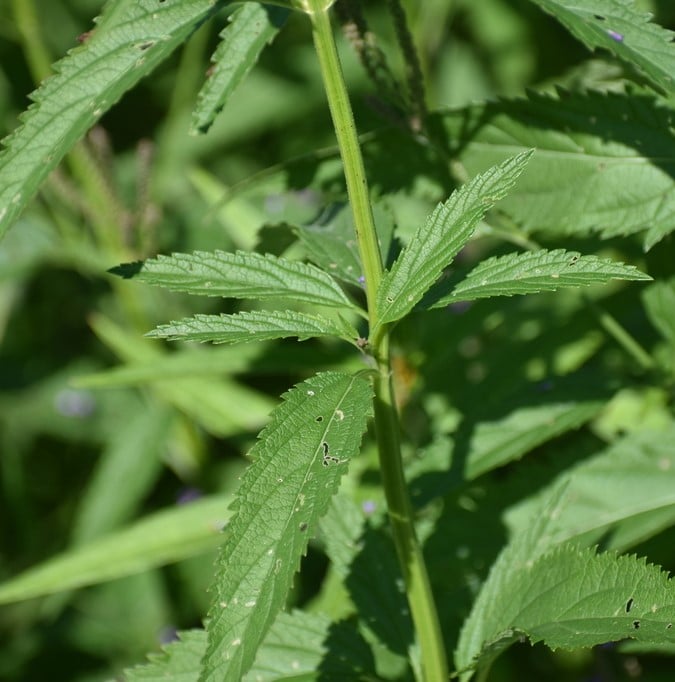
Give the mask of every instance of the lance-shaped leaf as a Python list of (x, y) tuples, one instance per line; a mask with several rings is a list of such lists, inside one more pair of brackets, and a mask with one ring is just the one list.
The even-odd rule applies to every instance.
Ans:
[(386, 323), (401, 319), (413, 308), (451, 262), (454, 257), (471, 236), (478, 223), (487, 211), (507, 193), (525, 167), (532, 153), (529, 149), (479, 175), (454, 192), (446, 202), (437, 206), (424, 225), (418, 229), (382, 281), (379, 291), (377, 305), (380, 323)]
[(541, 250), (536, 252), (516, 253), (488, 259), (482, 262), (457, 284), (442, 282), (431, 290), (421, 304), (426, 308), (434, 308), (460, 301), (468, 301), (492, 296), (526, 294), (607, 282), (612, 279), (639, 280), (648, 280), (652, 278), (633, 267), (594, 256), (582, 256), (578, 253), (561, 249), (552, 251)]
[(337, 321), (321, 316), (292, 311), (252, 311), (229, 315), (214, 315), (198, 314), (191, 318), (161, 326), (150, 332), (148, 336), (176, 340), (210, 342), (218, 344), (227, 343), (238, 343), (250, 341), (294, 337), (304, 340), (314, 337), (339, 337), (353, 343), (358, 339), (359, 334), (349, 322), (339, 317)]
[(0, 603), (24, 600), (112, 580), (212, 550), (223, 542), (222, 528), (230, 516), (228, 509), (232, 495), (220, 495), (206, 498), (179, 507), (161, 511), (85, 545), (68, 550), (24, 572), (0, 585)]
[(303, 382), (284, 396), (284, 402), (273, 412), (271, 424), (263, 430), (260, 440), (250, 453), (254, 461), (244, 476), (239, 490), (236, 513), (231, 522), (229, 537), (223, 548), (213, 589), (215, 596), (209, 615), (209, 644), (205, 655), (202, 682), (241, 679), (253, 662), (257, 649), (284, 602), (303, 553), (320, 517), (324, 514), (351, 457), (358, 451), (371, 407), (371, 388), (363, 378), (328, 371)]
[(536, 4), (555, 17), (589, 48), (603, 48), (636, 67), (655, 85), (666, 93), (675, 93), (675, 34), (649, 21), (650, 15), (637, 10), (632, 0), (543, 0), (532, 0)]
[(524, 532), (543, 500), (551, 496), (554, 489), (566, 481), (568, 495), (559, 507), (547, 531), (549, 542), (554, 545), (568, 541), (588, 545), (603, 540), (603, 547), (623, 551), (673, 523), (675, 518), (675, 449), (672, 445), (675, 439), (675, 423), (665, 430), (649, 430), (632, 433), (617, 441), (604, 451), (560, 475), (551, 485), (509, 510), (505, 518), (508, 527), (514, 535)]
[(313, 265), (272, 256), (238, 251), (234, 253), (217, 251), (186, 254), (180, 253), (116, 267), (111, 272), (126, 278), (134, 278), (147, 283), (193, 294), (237, 298), (299, 301), (334, 307), (354, 307), (341, 288), (329, 275)]
[(4, 141), (6, 148), (0, 157), (0, 237), (4, 234), (47, 175), (76, 142), (122, 95), (163, 61), (211, 14), (218, 10), (224, 3), (211, 0), (112, 0), (83, 45), (72, 50), (69, 55), (55, 65), (55, 75), (47, 79), (31, 97), (35, 102), (22, 118), (22, 126)]
[[(463, 631), (457, 658), (458, 668), (464, 669), (473, 662), (468, 656), (491, 660), (503, 649), (524, 635), (533, 643), (542, 641), (552, 649), (579, 649), (628, 638), (655, 645), (675, 643), (675, 591), (667, 573), (659, 568), (633, 556), (618, 556), (613, 553), (597, 554), (591, 549), (579, 550), (566, 544), (536, 559), (510, 569), (510, 574), (489, 602), (482, 601), (480, 637), (468, 643)], [(472, 613), (470, 623), (475, 623), (476, 617)], [(466, 672), (460, 679), (470, 679)]]
[(218, 113), (223, 109), (228, 99), (252, 69), (265, 46), (275, 37), (290, 13), (288, 9), (252, 2), (248, 2), (234, 11), (230, 18), (230, 23), (220, 34), (221, 41), (213, 57), (214, 66), (199, 94), (197, 105), (193, 113), (191, 132), (205, 133), (209, 129)]

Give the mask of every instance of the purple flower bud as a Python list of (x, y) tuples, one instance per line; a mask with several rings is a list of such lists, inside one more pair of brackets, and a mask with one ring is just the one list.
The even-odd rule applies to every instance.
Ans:
[(365, 276), (362, 275), (358, 278), (358, 282), (362, 285), (366, 284), (365, 283)]
[(624, 35), (608, 28), (607, 33), (609, 37), (618, 42), (623, 42), (624, 38)]

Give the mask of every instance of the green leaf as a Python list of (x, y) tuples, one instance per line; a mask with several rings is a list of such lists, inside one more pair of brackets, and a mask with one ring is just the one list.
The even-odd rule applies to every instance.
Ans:
[[(579, 550), (566, 544), (536, 559), (508, 567), (509, 574), (492, 594), (490, 601), (483, 600), (481, 611), (470, 614), (471, 624), (480, 619), (480, 626), (468, 647), (464, 629), (456, 661), (459, 669), (464, 670), (478, 654), (488, 659), (524, 634), (533, 643), (542, 641), (552, 648), (576, 649), (629, 638), (652, 644), (675, 643), (675, 592), (666, 572), (633, 556), (618, 556), (612, 553), (598, 555), (591, 549)], [(461, 679), (469, 679), (466, 673)]]
[(214, 586), (215, 598), (209, 613), (209, 645), (204, 661), (203, 682), (226, 679), (240, 679), (253, 663), (256, 651), (285, 599), (301, 557), (345, 471), (349, 460), (358, 450), (371, 406), (371, 388), (363, 378), (328, 371), (303, 382), (284, 396), (284, 402), (272, 413), (272, 421), (263, 431), (251, 454), (253, 463), (242, 479), (237, 502), (237, 511), (230, 525), (229, 541), (224, 545)]
[(159, 380), (172, 380), (192, 377), (239, 374), (249, 370), (251, 366), (264, 352), (264, 344), (251, 344), (237, 348), (225, 347), (211, 348), (193, 347), (165, 355), (159, 354), (155, 358), (128, 363), (100, 372), (85, 374), (73, 378), (71, 382), (73, 386), (83, 388), (105, 388), (142, 385)]
[(24, 572), (0, 585), (0, 603), (23, 600), (111, 580), (199, 554), (216, 547), (224, 541), (221, 531), (230, 514), (227, 510), (232, 496), (212, 496), (180, 507), (158, 512), (126, 528), (83, 546), (68, 551)]
[(353, 624), (346, 622), (332, 622), (323, 615), (295, 611), (289, 614), (280, 613), (259, 650), (252, 668), (243, 678), (243, 682), (306, 682), (330, 680), (350, 682), (356, 679), (372, 679), (376, 678), (372, 652)]
[(657, 87), (668, 94), (675, 92), (675, 34), (649, 21), (650, 15), (636, 10), (633, 0), (538, 0), (531, 0), (554, 16), (590, 49), (603, 48), (636, 67)]
[[(296, 228), (297, 235), (308, 253), (309, 258), (323, 269), (346, 282), (363, 287), (363, 271), (356, 240), (352, 213), (348, 206), (337, 208), (333, 207), (317, 222)], [(388, 209), (380, 203), (374, 203), (373, 208), (373, 216), (377, 231), (380, 250), (385, 261), (392, 248), (394, 227), (393, 217)]]
[(22, 117), (22, 125), (4, 141), (6, 148), (0, 157), (0, 237), (5, 233), (49, 173), (76, 142), (122, 95), (163, 61), (209, 16), (222, 7), (223, 1), (203, 0), (113, 0), (107, 4), (104, 13), (83, 45), (74, 49), (54, 67), (56, 74), (47, 79), (31, 97), (35, 102)]
[[(215, 377), (212, 372), (209, 376), (185, 376), (178, 378), (167, 375), (157, 375), (149, 380), (153, 392), (162, 400), (167, 402), (191, 417), (211, 433), (221, 436), (227, 436), (247, 430), (255, 431), (265, 424), (273, 403), (269, 397), (225, 376)], [(140, 337), (123, 329), (101, 315), (91, 315), (90, 323), (98, 337), (125, 361), (153, 364), (165, 355), (156, 342)]]
[(653, 98), (642, 94), (591, 93), (577, 94), (558, 92), (557, 96), (529, 93), (527, 99), (499, 102), (441, 115), (449, 140), (456, 140), (456, 154), (470, 176), (482, 172), (515, 151), (536, 147), (537, 152), (514, 188), (499, 206), (528, 232), (587, 235), (596, 230), (606, 237), (645, 231), (645, 247), (649, 248), (675, 228), (675, 137), (672, 111)]
[(205, 630), (198, 629), (187, 631), (182, 631), (178, 633), (179, 640), (171, 643), (164, 647), (162, 652), (158, 654), (150, 654), (148, 663), (126, 670), (123, 679), (127, 682), (186, 682), (198, 682), (201, 665), (201, 659), (206, 648), (207, 639)]
[(564, 473), (547, 488), (513, 508), (506, 514), (506, 522), (514, 536), (523, 533), (542, 502), (553, 495), (556, 488), (565, 484), (567, 492), (547, 530), (548, 541), (551, 547), (569, 540), (586, 545), (599, 541), (605, 536), (604, 548), (624, 550), (673, 523), (675, 516), (675, 449), (671, 446), (675, 439), (675, 425), (666, 430), (637, 432), (625, 437), (599, 454)]
[(333, 307), (355, 307), (335, 281), (329, 275), (313, 265), (267, 255), (239, 251), (235, 253), (217, 251), (163, 256), (137, 263), (121, 265), (110, 271), (125, 278), (134, 278), (153, 285), (200, 295), (253, 299), (278, 300), (291, 300)]
[(675, 316), (673, 313), (675, 310), (675, 278), (668, 281), (662, 281), (656, 282), (648, 287), (643, 294), (643, 298), (647, 315), (654, 326), (671, 346), (675, 347)]
[(432, 289), (422, 303), (425, 308), (441, 307), (451, 303), (503, 295), (507, 296), (555, 290), (561, 288), (575, 287), (607, 282), (612, 279), (647, 280), (652, 278), (633, 267), (594, 256), (582, 256), (578, 253), (561, 249), (552, 251), (541, 250), (536, 252), (516, 253), (490, 258), (482, 262), (454, 286), (444, 282)]
[(161, 473), (163, 465), (161, 456), (166, 447), (167, 436), (174, 412), (163, 406), (148, 404), (139, 410), (115, 432), (111, 441), (101, 454), (93, 474), (89, 480), (83, 493), (76, 517), (73, 522), (72, 541), (76, 544), (84, 544), (114, 529), (130, 518)]
[(406, 599), (400, 588), (402, 578), (393, 543), (389, 534), (374, 524), (372, 519), (351, 500), (344, 495), (336, 495), (320, 525), (328, 556), (332, 566), (344, 583), (360, 620), (377, 638), (379, 642), (391, 652), (401, 657), (405, 667), (414, 642), (414, 633)]
[(602, 408), (605, 403), (599, 399), (580, 401), (564, 401), (516, 408), (505, 418), (493, 421), (480, 422), (473, 430), (466, 459), (464, 475), (468, 481), (504, 464), (518, 459), (540, 445), (570, 430), (577, 428), (595, 416)]
[(198, 97), (198, 102), (193, 113), (191, 133), (205, 133), (209, 129), (218, 113), (223, 109), (229, 98), (252, 69), (265, 46), (273, 39), (284, 24), (290, 12), (286, 9), (252, 2), (247, 2), (232, 13), (229, 24), (220, 34), (221, 41), (213, 57), (214, 67), (201, 90)]
[(294, 337), (304, 340), (309, 338), (326, 336), (342, 338), (353, 344), (360, 334), (348, 322), (341, 318), (336, 321), (322, 316), (292, 311), (253, 311), (227, 315), (212, 315), (198, 314), (191, 318), (161, 326), (151, 332), (146, 336), (188, 341), (209, 341), (217, 344)]
[[(243, 682), (309, 682), (329, 679), (351, 681), (365, 675), (375, 676), (372, 654), (364, 641), (351, 625), (346, 623), (334, 623), (322, 615), (295, 611), (291, 613), (280, 613), (260, 648), (254, 666), (243, 678)], [(161, 654), (150, 655), (150, 663), (126, 671), (124, 679), (128, 682), (157, 682), (169, 680), (173, 682), (198, 682), (201, 666), (201, 660), (207, 647), (207, 633), (203, 630), (194, 630), (179, 633), (180, 640), (168, 645)]]
[(377, 305), (380, 323), (386, 323), (401, 319), (413, 308), (451, 262), (454, 257), (471, 236), (475, 228), (488, 209), (505, 196), (525, 167), (533, 151), (528, 150), (479, 175), (453, 193), (445, 203), (439, 204), (423, 226), (418, 229), (406, 247), (383, 278), (378, 295)]

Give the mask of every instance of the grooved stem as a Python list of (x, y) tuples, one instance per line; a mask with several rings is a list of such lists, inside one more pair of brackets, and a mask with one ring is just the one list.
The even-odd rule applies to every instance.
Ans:
[[(414, 517), (402, 466), (399, 423), (391, 377), (388, 325), (381, 325), (377, 334), (370, 339), (372, 353), (377, 363), (377, 371), (374, 382), (375, 401), (374, 405), (375, 427), (381, 473), (391, 526), (421, 655), (421, 679), (425, 682), (445, 682), (448, 678), (447, 659), (435, 604), (421, 548), (414, 526)], [(353, 212), (356, 236), (364, 273), (370, 329), (374, 329), (378, 324), (377, 295), (383, 269), (372, 213), (363, 163), (352, 112), (338, 57), (325, 0), (305, 0), (312, 23), (314, 41), (320, 64), (325, 89), (343, 163), (350, 204)]]

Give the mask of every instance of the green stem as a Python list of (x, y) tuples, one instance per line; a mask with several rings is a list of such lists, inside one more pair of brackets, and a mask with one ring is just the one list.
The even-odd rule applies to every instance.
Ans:
[(376, 297), (382, 273), (382, 261), (379, 249), (368, 191), (367, 182), (352, 111), (337, 52), (326, 4), (320, 0), (308, 0), (312, 10), (307, 12), (311, 18), (315, 46), (319, 60), (329, 106), (343, 163), (349, 200), (353, 215), (358, 246), (364, 273), (366, 294), (371, 327), (375, 326), (377, 319)]
[[(394, 540), (406, 587), (407, 596), (421, 652), (421, 671), (423, 682), (445, 682), (448, 678), (447, 659), (437, 613), (422, 551), (414, 526), (414, 517), (402, 466), (399, 424), (391, 375), (388, 328), (384, 324), (376, 337), (371, 338), (372, 352), (377, 362), (377, 371), (374, 383), (375, 401), (374, 405), (375, 427), (382, 478)], [(370, 202), (366, 177), (352, 112), (338, 57), (327, 8), (330, 3), (325, 0), (304, 0), (304, 8), (311, 18), (315, 45), (319, 59), (324, 84), (343, 163), (350, 204), (353, 212), (356, 236), (364, 272), (370, 329), (377, 327), (377, 293), (383, 270)]]
[(653, 359), (631, 334), (608, 312), (599, 306), (586, 295), (583, 295), (584, 300), (596, 316), (601, 326), (624, 350), (643, 370), (648, 371), (654, 369), (655, 363)]
[(51, 57), (42, 39), (37, 14), (33, 0), (12, 0), (12, 9), (13, 17), (20, 35), (22, 46), (32, 77), (36, 84), (39, 83), (51, 74)]

